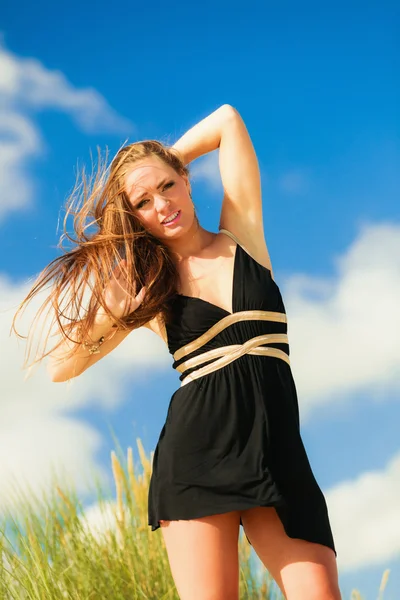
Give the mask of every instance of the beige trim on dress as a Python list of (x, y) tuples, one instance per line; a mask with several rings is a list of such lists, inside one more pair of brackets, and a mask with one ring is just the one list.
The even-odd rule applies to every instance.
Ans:
[[(287, 334), (267, 334), (254, 337), (241, 344), (230, 345), (210, 350), (188, 360), (177, 367), (178, 372), (183, 372), (213, 359), (218, 359), (213, 362), (198, 369), (187, 376), (181, 381), (181, 386), (223, 367), (246, 354), (270, 356), (282, 359), (290, 365), (289, 355), (281, 350), (276, 348), (263, 346), (268, 343), (279, 343), (288, 344)], [(287, 318), (285, 313), (255, 310), (249, 310), (230, 314), (223, 318), (197, 339), (184, 346), (174, 353), (173, 358), (177, 361), (201, 347), (226, 328), (236, 322), (251, 320), (265, 320), (286, 323)]]
[(230, 314), (223, 318), (214, 325), (206, 332), (199, 337), (175, 352), (173, 356), (174, 360), (177, 361), (204, 345), (227, 327), (236, 322), (252, 320), (262, 320), (286, 323), (287, 321), (286, 313), (257, 310), (249, 310), (247, 311), (240, 311)]

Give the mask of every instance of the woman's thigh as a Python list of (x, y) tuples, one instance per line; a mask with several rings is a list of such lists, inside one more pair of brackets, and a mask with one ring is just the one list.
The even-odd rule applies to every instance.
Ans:
[(167, 551), (171, 571), (179, 596), (181, 600), (239, 600), (239, 570), (238, 547), (240, 520), (239, 510), (218, 515), (214, 515), (191, 520), (161, 521), (160, 524)]
[(281, 521), (274, 507), (256, 507), (242, 512), (241, 516), (244, 530), (257, 555), (275, 580), (284, 594), (287, 600), (341, 600), (336, 559), (335, 555), (332, 549), (323, 545), (295, 538), (288, 537)]

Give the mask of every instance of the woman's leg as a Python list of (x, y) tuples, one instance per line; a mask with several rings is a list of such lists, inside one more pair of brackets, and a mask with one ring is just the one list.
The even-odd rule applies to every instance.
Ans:
[(239, 600), (239, 570), (238, 547), (240, 520), (239, 510), (218, 515), (214, 515), (191, 520), (160, 521), (161, 528), (166, 547), (172, 575), (181, 600)]
[(242, 511), (241, 516), (244, 530), (257, 555), (275, 580), (284, 594), (287, 600), (341, 600), (336, 559), (335, 555), (332, 549), (323, 545), (302, 540), (288, 537), (281, 521), (274, 507), (258, 507)]

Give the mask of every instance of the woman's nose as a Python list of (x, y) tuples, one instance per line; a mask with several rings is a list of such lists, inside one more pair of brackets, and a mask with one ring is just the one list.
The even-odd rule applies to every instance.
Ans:
[(158, 195), (155, 198), (155, 205), (157, 210), (162, 210), (165, 206), (166, 205), (170, 203), (170, 200), (164, 196)]

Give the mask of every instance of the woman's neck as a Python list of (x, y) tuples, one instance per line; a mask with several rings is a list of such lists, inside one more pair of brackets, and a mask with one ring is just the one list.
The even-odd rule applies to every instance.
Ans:
[(192, 228), (185, 234), (167, 245), (175, 255), (178, 263), (200, 255), (207, 247), (213, 243), (217, 234), (211, 232), (201, 227), (197, 221), (195, 221)]

